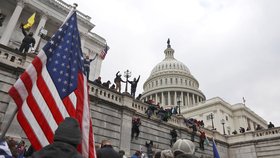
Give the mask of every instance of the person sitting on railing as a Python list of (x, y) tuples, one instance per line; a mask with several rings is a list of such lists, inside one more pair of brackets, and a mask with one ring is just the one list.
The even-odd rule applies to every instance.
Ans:
[(103, 86), (106, 88), (110, 88), (109, 87), (111, 83), (109, 80), (107, 82), (103, 82), (102, 85)]
[(270, 128), (274, 128), (274, 123), (273, 125), (270, 121), (269, 123), (268, 126), (269, 130)]
[(250, 131), (252, 129), (249, 127), (247, 127), (246, 131)]
[(115, 88), (115, 84), (112, 85), (112, 87), (111, 85), (109, 89), (113, 90), (117, 90)]
[(245, 128), (241, 127), (240, 126), (239, 132), (241, 133), (245, 133)]
[(137, 140), (140, 133), (139, 127), (141, 126), (141, 121), (139, 117), (134, 117), (132, 120), (132, 127), (131, 136), (131, 140), (133, 140), (135, 134), (136, 134), (135, 139)]
[(94, 83), (92, 84), (101, 85), (102, 81), (101, 83), (101, 77), (100, 76), (92, 82)]
[(259, 125), (257, 125), (256, 130), (262, 130), (262, 127)]
[(231, 133), (235, 135), (237, 134), (237, 131), (235, 130)]
[(140, 100), (142, 96), (142, 94), (139, 94), (136, 98), (136, 100)]

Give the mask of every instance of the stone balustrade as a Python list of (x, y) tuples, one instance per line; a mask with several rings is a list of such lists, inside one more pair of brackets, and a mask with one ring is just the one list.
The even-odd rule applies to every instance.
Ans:
[(25, 59), (24, 55), (18, 52), (17, 51), (5, 46), (0, 44), (0, 58), (1, 62), (5, 63), (9, 65), (21, 67), (23, 67), (25, 60)]
[(277, 127), (275, 128), (266, 129), (262, 130), (256, 131), (253, 133), (253, 137), (256, 139), (254, 140), (259, 139), (267, 138), (271, 137), (280, 136), (280, 127)]

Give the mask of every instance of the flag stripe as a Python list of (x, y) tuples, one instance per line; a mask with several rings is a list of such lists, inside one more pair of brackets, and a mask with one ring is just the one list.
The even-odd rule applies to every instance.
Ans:
[(35, 68), (33, 64), (30, 64), (29, 68), (27, 69), (26, 70), (26, 71), (30, 77), (31, 81), (32, 79), (32, 84), (34, 84), (35, 83), (37, 78), (37, 74), (38, 74), (36, 69)]
[[(83, 124), (82, 120), (83, 114), (83, 105), (84, 107), (83, 98), (83, 85), (82, 76), (81, 78), (79, 74), (78, 77), (78, 82), (77, 89), (74, 91), (76, 95), (77, 99), (76, 116), (77, 120), (80, 122), (80, 126), (82, 133), (82, 137), (83, 135), (83, 128), (82, 130), (83, 125), (81, 124)], [(81, 153), (82, 151), (82, 147), (84, 144), (84, 143), (83, 141), (81, 145), (79, 145), (78, 149)], [(85, 157), (87, 157), (86, 154)]]
[[(61, 114), (64, 117), (62, 118), (69, 117), (69, 115), (66, 109), (65, 108), (63, 103), (57, 91), (53, 90), (55, 91), (50, 91), (52, 92), (48, 94), (50, 94), (50, 98), (48, 99), (52, 99), (51, 97), (52, 95), (54, 102), (55, 100), (56, 106), (59, 110)], [(46, 86), (46, 88), (51, 89), (56, 89), (56, 88), (48, 72), (47, 73), (47, 69), (45, 66), (42, 71), (42, 76), (44, 76), (44, 78), (45, 84), (42, 86)], [(40, 91), (43, 92), (45, 91)], [(48, 105), (51, 106), (53, 105)], [(39, 85), (38, 87), (40, 87)]]
[(24, 84), (27, 92), (29, 94), (31, 92), (32, 86), (32, 84), (33, 86), (32, 81), (28, 73), (23, 73), (20, 77)]
[(82, 133), (83, 137), (82, 138), (84, 139), (82, 147), (82, 152), (88, 156), (89, 150), (89, 136), (88, 134), (90, 133), (89, 128), (90, 130), (89, 114), (88, 101), (87, 80), (84, 75), (80, 76), (83, 78), (83, 98), (84, 96), (83, 101), (84, 101), (83, 112), (83, 116)]
[[(37, 75), (41, 74), (42, 69), (43, 65), (43, 61), (47, 59), (44, 59), (47, 57), (43, 55), (45, 53), (42, 51), (40, 51), (39, 55), (35, 57), (31, 64), (30, 65), (28, 69), (29, 70), (33, 72), (33, 73), (37, 72)], [(33, 67), (37, 70), (35, 72), (34, 69), (31, 67)], [(30, 72), (29, 75), (31, 74)], [(36, 79), (35, 77), (34, 79)]]
[(64, 119), (63, 115), (62, 115), (60, 110), (57, 106), (57, 104), (55, 100), (52, 96), (52, 94), (45, 82), (43, 78), (41, 77), (43, 76), (39, 76), (37, 80), (37, 86), (39, 89), (39, 91), (43, 93), (43, 97), (46, 102), (48, 107), (55, 119), (57, 124), (58, 124)]
[(34, 134), (36, 134), (39, 139), (38, 140), (40, 143), (42, 147), (50, 143), (48, 141), (47, 139), (39, 125), (37, 121), (26, 102), (24, 102), (24, 103), (21, 109), (22, 109), (22, 111), (30, 125), (33, 130)]
[(22, 100), (25, 100), (27, 98), (28, 94), (28, 93), (24, 85), (24, 84), (20, 78), (19, 78), (15, 84), (14, 83), (14, 87), (18, 90), (17, 91), (19, 94)]
[(75, 117), (76, 116), (76, 112), (73, 104), (72, 103), (72, 102), (69, 97), (65, 97), (63, 100), (63, 102), (65, 106), (67, 111), (71, 117)]
[(75, 92), (74, 92), (69, 95), (69, 99), (70, 99), (75, 110), (76, 108), (77, 102), (77, 98), (75, 94)]
[(38, 150), (42, 148), (41, 142), (39, 140), (37, 136), (32, 129), (32, 128), (29, 123), (29, 121), (27, 121), (27, 119), (23, 113), (22, 110), (19, 110), (17, 117), (18, 120), (22, 120), (20, 121), (19, 122), (22, 127), (24, 127), (23, 129), (28, 138), (31, 143), (32, 141), (32, 145), (36, 151), (37, 150)]
[(42, 131), (46, 137), (48, 141), (48, 142), (52, 142), (53, 137), (53, 135), (54, 137), (53, 132), (45, 118), (42, 112), (39, 108), (38, 105), (35, 100), (33, 96), (34, 95), (29, 95), (27, 98), (27, 104), (32, 113), (36, 120), (37, 123), (38, 121), (38, 124), (42, 130)]
[(15, 87), (14, 86), (10, 88), (12, 89), (9, 90), (9, 95), (12, 96), (17, 106), (21, 106), (23, 103), (23, 102), (20, 95)]
[(55, 120), (53, 116), (53, 115), (48, 107), (47, 102), (46, 104), (45, 100), (42, 95), (37, 86), (36, 84), (33, 88), (32, 93), (33, 91), (33, 95), (38, 105), (38, 106), (43, 114), (44, 117), (47, 118), (49, 125), (53, 133), (57, 129), (58, 125), (57, 126), (58, 122), (58, 121)]

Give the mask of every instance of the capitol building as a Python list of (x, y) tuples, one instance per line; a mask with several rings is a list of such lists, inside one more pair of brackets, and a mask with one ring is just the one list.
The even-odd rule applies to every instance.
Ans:
[[(199, 80), (192, 75), (191, 70), (187, 67), (187, 63), (183, 63), (176, 59), (175, 47), (173, 49), (170, 40), (168, 40), (167, 47), (162, 54), (163, 60), (152, 69), (147, 71), (151, 71), (150, 75), (144, 82), (142, 96), (139, 100), (126, 93), (120, 93), (116, 91), (91, 82), (99, 76), (102, 69), (102, 62), (105, 60), (100, 57), (96, 58), (90, 65), (91, 69), (95, 71), (90, 71), (88, 86), (89, 97), (88, 97), (94, 133), (94, 140), (96, 144), (100, 144), (104, 139), (112, 141), (112, 146), (117, 150), (124, 150), (127, 157), (139, 150), (146, 152), (145, 145), (147, 141), (153, 141), (153, 151), (163, 150), (170, 148), (170, 131), (175, 128), (178, 133), (178, 138), (190, 139), (192, 134), (192, 129), (186, 125), (185, 120), (191, 118), (204, 121), (204, 127), (202, 127), (208, 137), (210, 144), (205, 146), (205, 150), (198, 149), (199, 139), (199, 131), (195, 135), (194, 142), (197, 148), (196, 156), (203, 158), (208, 158), (213, 157), (213, 143), (212, 138), (214, 138), (221, 158), (275, 158), (280, 156), (280, 127), (267, 129), (267, 122), (260, 116), (247, 107), (244, 103), (231, 104), (219, 97), (209, 98), (200, 90), (199, 84)], [(0, 64), (0, 132), (1, 136), (9, 136), (17, 140), (28, 140), (16, 117), (17, 107), (14, 100), (9, 96), (8, 91), (37, 55), (30, 53), (24, 54), (19, 52), (18, 50), (24, 37), (20, 29), (21, 23), (25, 22), (32, 14), (36, 12), (35, 22), (30, 30), (34, 33), (34, 37), (36, 41), (35, 49), (40, 50), (61, 25), (72, 7), (71, 5), (66, 3), (62, 0), (0, 0)], [(78, 26), (81, 39), (81, 48), (85, 56), (88, 54), (91, 59), (102, 52), (106, 46), (106, 39), (93, 32), (95, 25), (91, 21), (91, 17), (78, 10), (77, 12)], [(156, 105), (157, 103), (165, 109), (177, 107), (179, 111), (179, 115), (172, 115), (170, 119), (166, 122), (160, 120), (155, 114), (149, 119), (146, 112), (150, 105), (145, 102), (152, 99)], [(136, 117), (141, 118), (140, 134), (137, 140), (131, 138), (132, 120)], [(248, 129), (244, 134), (239, 132), (240, 127)], [(262, 129), (256, 130), (258, 124)], [(231, 134), (236, 130), (237, 134)]]
[(169, 38), (168, 40), (167, 47), (164, 52), (165, 58), (153, 68), (149, 77), (145, 82), (143, 86), (144, 91), (142, 94), (142, 100), (146, 101), (153, 100), (156, 104), (158, 103), (165, 108), (179, 107), (179, 112), (186, 118), (193, 118), (199, 120), (203, 120), (207, 129), (214, 129), (223, 134), (227, 135), (231, 135), (234, 130), (239, 131), (240, 127), (254, 131), (258, 125), (263, 128), (267, 128), (267, 122), (261, 117), (248, 108), (242, 103), (232, 105), (223, 100), (222, 98), (218, 97), (207, 99), (201, 90), (199, 90), (199, 82), (191, 73), (188, 67), (183, 63), (179, 61), (174, 57), (175, 51), (171, 46)]

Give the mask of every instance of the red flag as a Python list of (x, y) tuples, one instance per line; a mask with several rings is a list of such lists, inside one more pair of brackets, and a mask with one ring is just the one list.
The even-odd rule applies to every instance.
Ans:
[(89, 158), (95, 158), (94, 140), (88, 97), (88, 91), (87, 80), (84, 71), (84, 64), (82, 59), (82, 55), (80, 39), (77, 23), (76, 11), (71, 11), (64, 23), (50, 40), (43, 48), (9, 91), (10, 96), (14, 99), (18, 108), (18, 113), (17, 115), (18, 121), (25, 132), (33, 147), (37, 150), (53, 142), (54, 133), (57, 128), (59, 123), (64, 120), (65, 117), (74, 117), (79, 121), (82, 134), (82, 141), (78, 148), (84, 157)]

